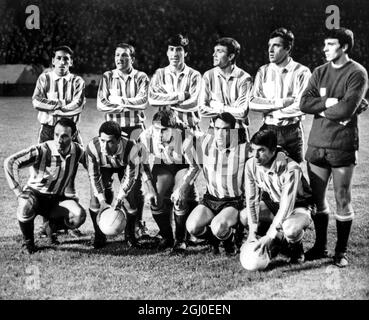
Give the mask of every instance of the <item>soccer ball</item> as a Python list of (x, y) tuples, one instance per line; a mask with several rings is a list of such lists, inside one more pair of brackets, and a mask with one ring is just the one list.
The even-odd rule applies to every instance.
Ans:
[(112, 206), (108, 207), (98, 214), (97, 219), (97, 223), (100, 229), (105, 235), (110, 236), (115, 236), (123, 232), (125, 228), (127, 219), (125, 212), (121, 209), (114, 209)]
[(263, 255), (260, 249), (254, 250), (254, 249), (258, 242), (259, 241), (256, 240), (252, 241), (246, 242), (241, 246), (240, 253), (240, 260), (241, 264), (246, 270), (251, 271), (256, 271), (263, 270), (267, 267), (270, 262), (270, 258), (268, 253), (266, 249)]

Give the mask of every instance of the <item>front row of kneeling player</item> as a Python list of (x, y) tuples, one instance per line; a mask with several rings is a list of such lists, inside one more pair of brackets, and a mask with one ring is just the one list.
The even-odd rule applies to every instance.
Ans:
[[(55, 231), (62, 228), (77, 228), (85, 222), (86, 214), (76, 195), (74, 184), (79, 162), (87, 169), (91, 187), (90, 213), (95, 232), (94, 247), (100, 248), (106, 245), (106, 223), (112, 223), (111, 228), (121, 231), (125, 225), (125, 236), (129, 246), (138, 247), (135, 235), (135, 219), (136, 209), (133, 192), (140, 170), (145, 185), (146, 193), (154, 219), (159, 227), (160, 240), (159, 249), (171, 247), (173, 251), (184, 251), (188, 242), (188, 234), (208, 241), (214, 253), (218, 253), (221, 240), (226, 254), (235, 254), (243, 239), (244, 226), (248, 226), (248, 237), (241, 249), (241, 261), (247, 269), (259, 269), (265, 266), (265, 252), (270, 259), (282, 250), (288, 255), (291, 262), (301, 262), (305, 259), (302, 244), (304, 232), (311, 220), (312, 205), (309, 187), (302, 174), (301, 167), (278, 148), (275, 134), (267, 130), (257, 132), (248, 144), (243, 129), (235, 129), (236, 119), (229, 113), (223, 113), (214, 118), (214, 131), (198, 135), (177, 127), (173, 112), (163, 110), (154, 115), (152, 126), (142, 133), (137, 144), (121, 135), (120, 125), (112, 121), (103, 122), (99, 130), (99, 135), (91, 140), (84, 151), (80, 145), (72, 141), (76, 131), (75, 123), (66, 117), (58, 121), (55, 127), (54, 139), (18, 152), (5, 160), (5, 171), (8, 182), (18, 198), (17, 216), (24, 240), (23, 246), (31, 253), (37, 250), (34, 241), (34, 218), (39, 214), (47, 218), (47, 232), (51, 243), (57, 244)], [(202, 171), (206, 187), (206, 192), (199, 204), (194, 182)], [(18, 169), (31, 166), (29, 181), (23, 189), (19, 183)], [(113, 177), (114, 172), (118, 174), (120, 187), (113, 207)], [(111, 219), (102, 218), (102, 212), (115, 212), (111, 208), (119, 209)], [(174, 233), (171, 224), (172, 208), (174, 213)]]

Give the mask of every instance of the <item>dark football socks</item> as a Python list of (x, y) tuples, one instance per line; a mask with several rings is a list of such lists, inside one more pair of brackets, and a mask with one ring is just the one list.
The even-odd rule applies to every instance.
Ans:
[(335, 254), (346, 253), (347, 249), (347, 246), (350, 233), (352, 224), (352, 220), (346, 221), (342, 221), (336, 220), (337, 236), (337, 241), (335, 250)]

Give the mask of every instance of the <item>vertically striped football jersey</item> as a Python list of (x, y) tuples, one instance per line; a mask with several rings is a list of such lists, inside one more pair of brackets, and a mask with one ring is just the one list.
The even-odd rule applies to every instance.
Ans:
[(138, 176), (140, 168), (140, 154), (139, 150), (133, 141), (122, 137), (119, 143), (117, 152), (112, 156), (102, 152), (100, 137), (94, 137), (86, 147), (86, 152), (88, 167), (88, 172), (92, 189), (94, 194), (99, 200), (104, 199), (104, 189), (105, 187), (102, 180), (100, 168), (105, 168), (120, 169), (125, 172), (121, 182), (120, 187), (123, 194), (127, 195), (131, 189)]
[(219, 67), (208, 70), (203, 76), (202, 85), (199, 101), (199, 105), (201, 116), (208, 117), (213, 117), (220, 113), (212, 108), (211, 103), (213, 101), (223, 105), (223, 112), (230, 112), (238, 121), (238, 126), (242, 126), (242, 124), (248, 125), (249, 122), (248, 117), (248, 105), (249, 97), (252, 87), (252, 80), (249, 74), (235, 65), (229, 77), (225, 77), (221, 72)]
[(133, 127), (144, 123), (145, 117), (144, 111), (147, 107), (149, 78), (145, 73), (132, 68), (132, 70), (129, 74), (125, 75), (116, 69), (104, 73), (99, 85), (97, 97), (97, 110), (104, 112), (106, 121), (115, 121), (119, 123), (121, 127)]
[(76, 197), (74, 182), (79, 163), (85, 164), (85, 160), (83, 148), (78, 144), (72, 142), (70, 152), (64, 157), (60, 155), (53, 140), (44, 143), (30, 147), (20, 151), (9, 157), (4, 162), (5, 175), (11, 190), (20, 187), (18, 171), (23, 168), (30, 167), (30, 176), (26, 185), (44, 194), (64, 195), (68, 197)]
[(284, 68), (281, 68), (272, 63), (267, 64), (261, 67), (258, 71), (255, 78), (253, 89), (250, 99), (250, 109), (255, 110), (259, 108), (272, 108), (275, 103), (273, 100), (283, 98), (293, 98), (294, 100), (292, 104), (284, 108), (264, 114), (264, 122), (269, 125), (283, 126), (295, 123), (300, 120), (303, 115), (299, 107), (301, 97), (303, 92), (306, 87), (311, 76), (311, 73), (309, 69), (301, 64), (296, 62), (292, 58)]
[[(52, 126), (62, 117), (67, 117), (72, 119), (77, 125), (80, 120), (80, 115), (84, 107), (86, 101), (85, 96), (85, 82), (81, 77), (70, 73), (63, 77), (59, 76), (53, 71), (49, 71), (41, 74), (38, 79), (36, 85), (32, 98), (32, 102), (35, 109), (39, 110), (38, 115), (38, 119), (41, 124), (46, 124)], [(63, 105), (63, 110), (55, 110), (60, 99)]]
[[(172, 72), (169, 66), (163, 68), (159, 68), (155, 73), (150, 83), (149, 92), (149, 101), (150, 105), (161, 108), (170, 107), (175, 113), (177, 123), (181, 124), (184, 128), (190, 128), (195, 126), (199, 123), (198, 102), (198, 96), (200, 92), (201, 84), (201, 74), (192, 68), (185, 65), (182, 71), (178, 73)], [(189, 92), (190, 97), (182, 102), (179, 102), (178, 95), (186, 91)]]
[[(213, 135), (206, 134), (196, 139), (196, 143), (186, 140), (184, 148), (186, 160), (193, 167), (200, 167), (204, 175), (208, 192), (213, 196), (219, 198), (232, 197), (236, 197), (244, 195), (244, 178), (245, 166), (248, 155), (248, 143), (241, 143), (229, 148), (219, 149)], [(193, 174), (190, 169), (184, 179), (193, 179)]]

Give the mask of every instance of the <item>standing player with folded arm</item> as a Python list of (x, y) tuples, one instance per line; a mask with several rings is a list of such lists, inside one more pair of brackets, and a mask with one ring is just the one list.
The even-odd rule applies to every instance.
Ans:
[(159, 110), (164, 109), (170, 109), (175, 113), (176, 121), (183, 129), (189, 129), (193, 131), (198, 131), (199, 116), (198, 109), (198, 96), (200, 92), (201, 82), (201, 73), (186, 65), (185, 60), (189, 51), (189, 39), (181, 34), (177, 34), (167, 39), (167, 56), (169, 61), (169, 65), (163, 68), (159, 68), (154, 74), (149, 87), (149, 104), (154, 107), (159, 107)]
[(309, 136), (308, 147), (305, 158), (308, 163), (308, 172), (315, 202), (317, 207), (317, 212), (313, 215), (316, 237), (315, 244), (306, 254), (307, 259), (312, 260), (327, 257), (327, 232), (330, 210), (326, 198), (327, 186), (331, 176), (333, 177), (333, 185), (336, 204), (336, 211), (335, 215), (337, 232), (337, 240), (335, 248), (334, 263), (340, 267), (348, 266), (347, 246), (354, 214), (354, 210), (351, 201), (351, 191), (354, 169), (357, 162), (357, 152), (359, 148), (358, 115), (367, 107), (367, 103), (364, 99), (368, 86), (368, 74), (363, 66), (348, 57), (354, 45), (354, 36), (351, 30), (343, 28), (327, 30), (324, 42), (324, 53), (328, 62), (318, 67), (314, 71), (307, 87), (302, 96), (300, 107), (303, 112), (314, 115), (312, 126)]
[[(216, 41), (214, 48), (213, 59), (214, 68), (205, 72), (202, 80), (202, 84), (199, 102), (200, 113), (202, 117), (213, 118), (222, 113), (227, 112), (233, 115), (236, 119), (236, 128), (245, 128), (248, 142), (249, 138), (247, 126), (249, 125), (248, 112), (249, 110), (248, 105), (249, 97), (252, 87), (252, 80), (250, 75), (236, 65), (237, 59), (240, 53), (241, 48), (239, 43), (234, 38), (221, 38)], [(213, 127), (213, 121), (212, 119), (209, 126)]]
[[(63, 117), (71, 118), (77, 125), (80, 121), (80, 116), (85, 104), (85, 82), (81, 77), (71, 73), (69, 69), (73, 66), (73, 51), (67, 46), (59, 46), (54, 49), (52, 61), (53, 66), (52, 70), (41, 74), (37, 81), (32, 100), (33, 107), (38, 111), (38, 119), (41, 125), (38, 140), (38, 144), (53, 139), (54, 128), (57, 121)], [(82, 144), (82, 140), (79, 132), (77, 128), (77, 135), (74, 137), (74, 141)]]
[[(97, 109), (105, 114), (105, 121), (116, 121), (120, 126), (122, 131), (127, 135), (129, 139), (136, 141), (144, 129), (145, 113), (148, 103), (148, 91), (149, 79), (145, 72), (137, 70), (133, 67), (136, 51), (132, 45), (125, 43), (120, 43), (116, 45), (114, 58), (116, 68), (104, 73), (99, 85), (97, 96)], [(142, 219), (144, 197), (141, 189), (142, 183), (140, 174), (133, 188), (137, 206), (137, 220), (136, 222), (139, 236), (145, 235), (145, 228)]]
[(291, 54), (294, 42), (294, 36), (292, 32), (284, 28), (280, 28), (273, 31), (269, 36), (268, 49), (269, 59), (270, 63), (262, 66), (258, 71), (255, 78), (254, 85), (249, 104), (250, 110), (262, 113), (264, 122), (260, 130), (268, 129), (273, 131), (277, 134), (278, 144), (286, 150), (290, 157), (300, 164), (303, 160), (303, 130), (301, 121), (304, 116), (299, 107), (301, 96), (308, 83), (311, 73), (307, 67), (293, 60)]

